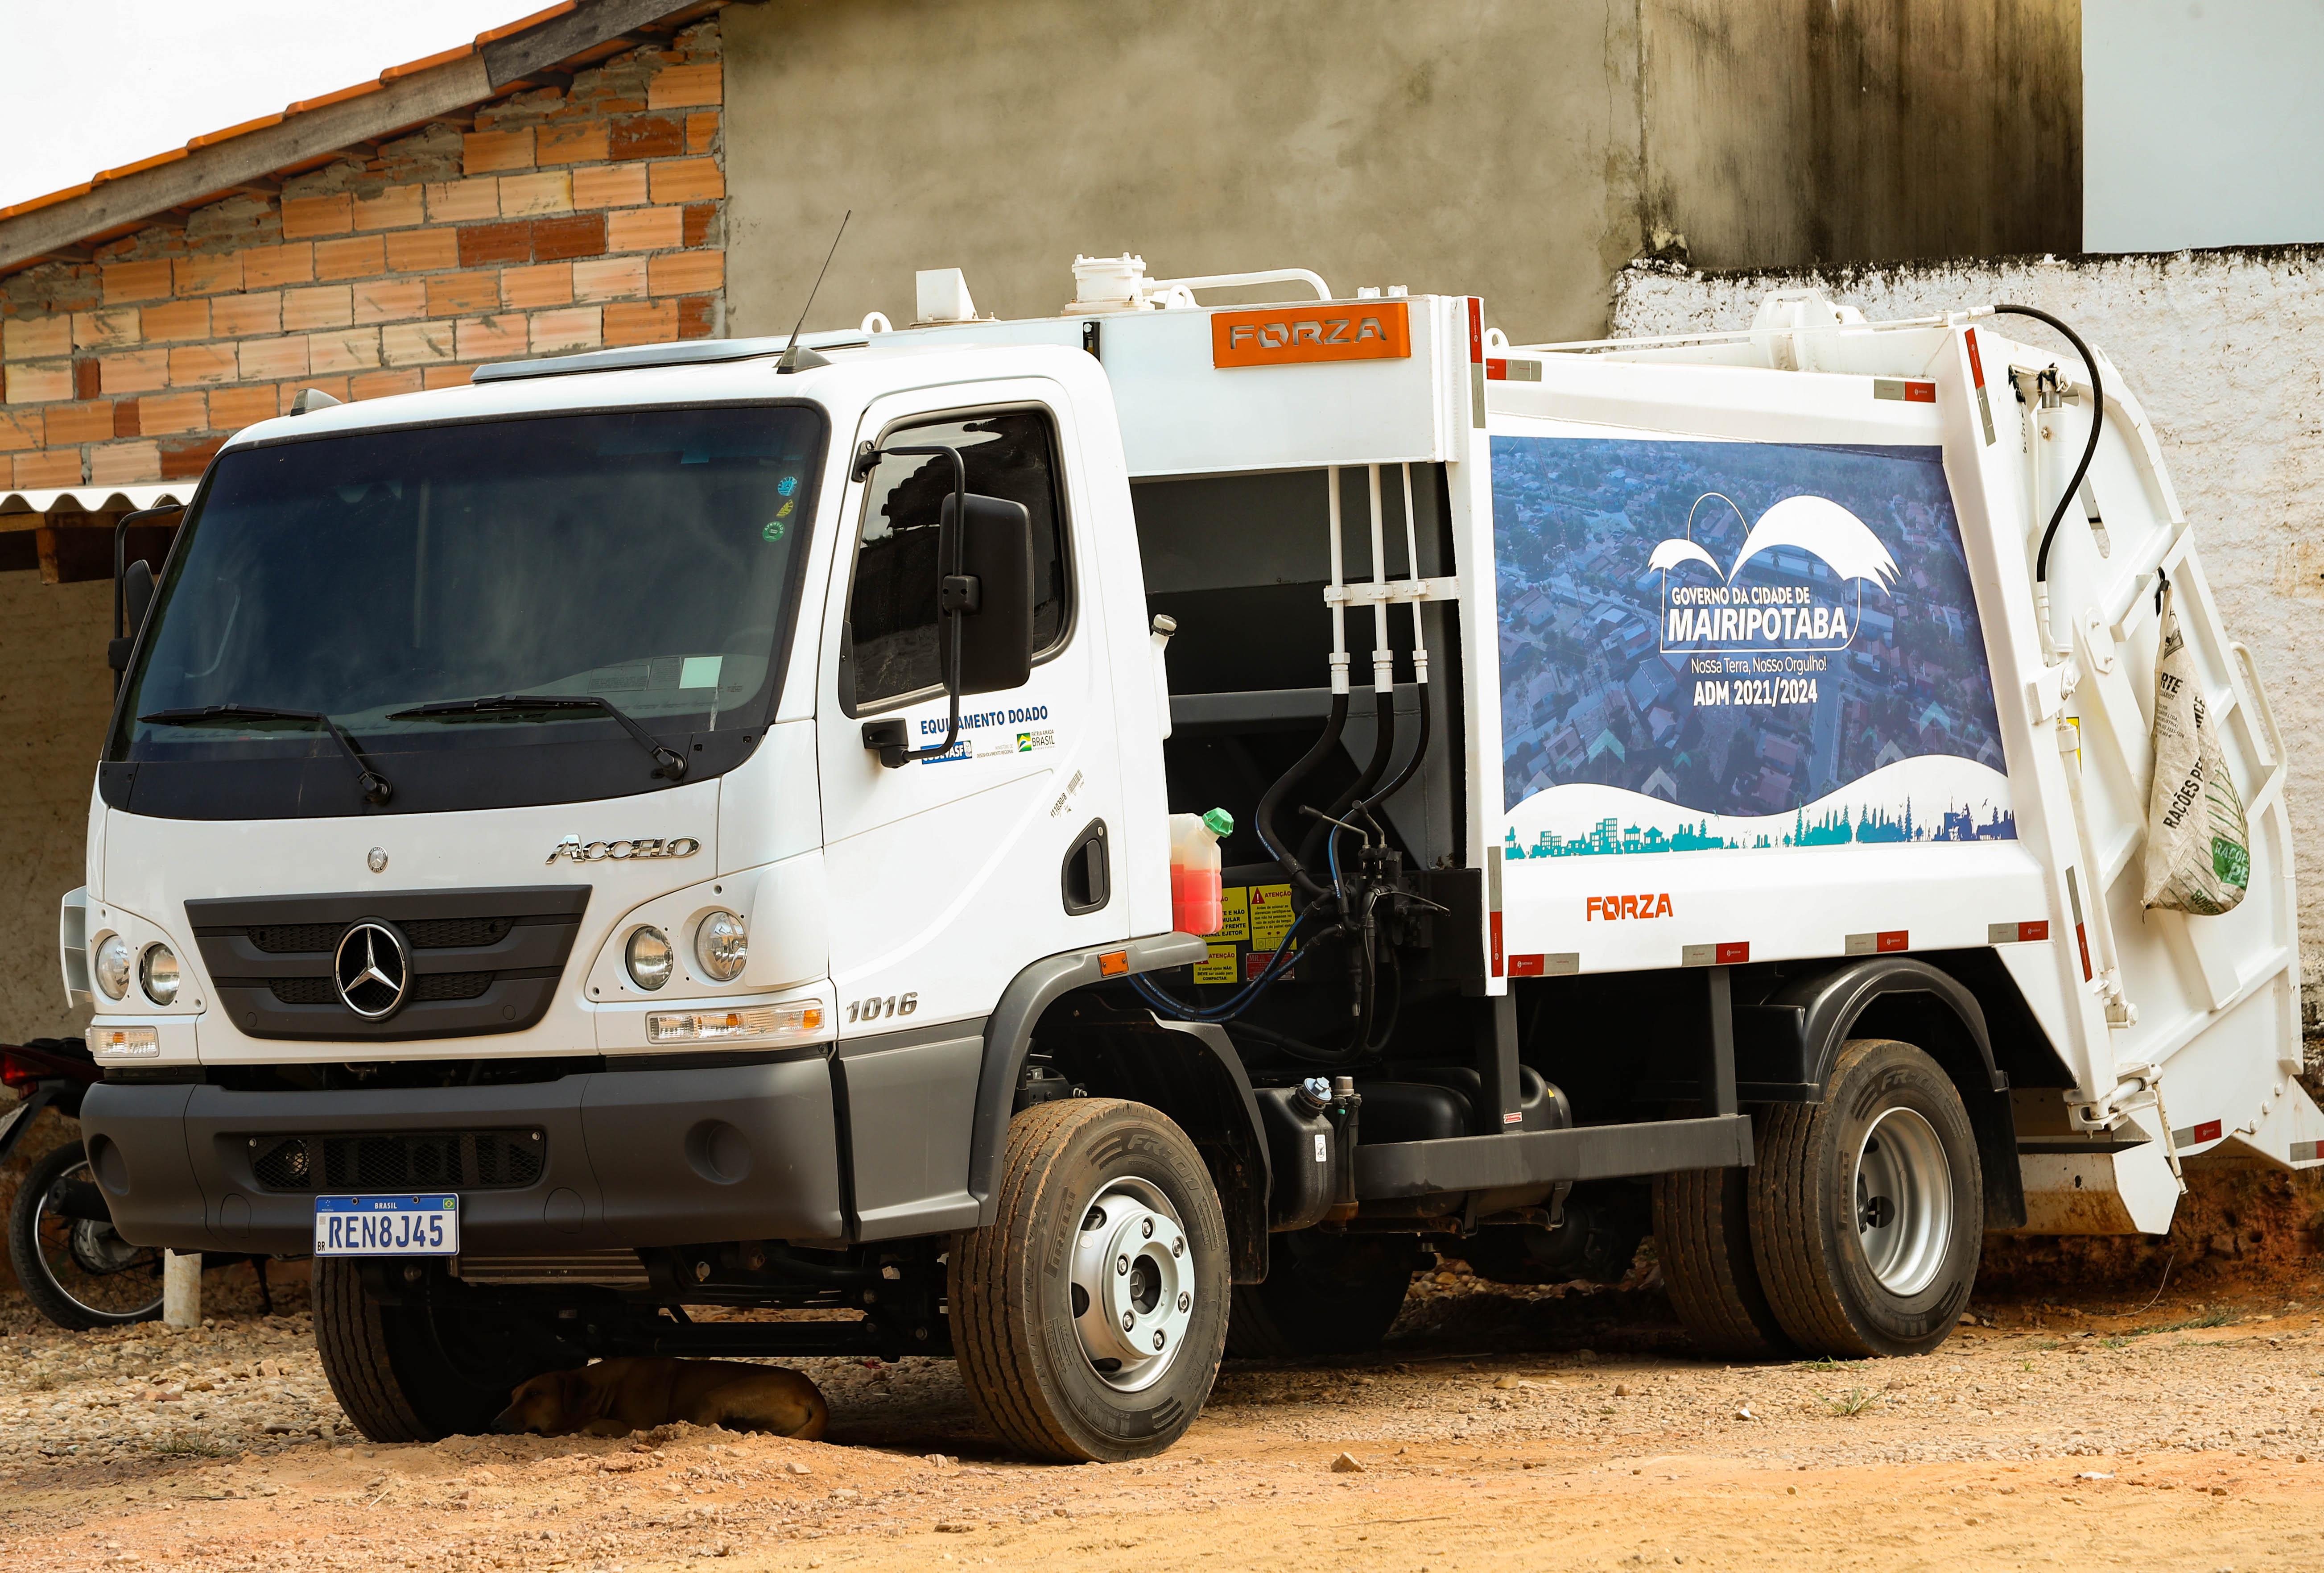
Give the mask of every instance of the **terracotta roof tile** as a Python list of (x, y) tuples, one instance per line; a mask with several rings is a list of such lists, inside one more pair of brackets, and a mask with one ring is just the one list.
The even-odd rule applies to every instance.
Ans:
[[(91, 180), (0, 208), (0, 222), (85, 195), (97, 185), (185, 157), (189, 152), (213, 146), (245, 134), (280, 124), (284, 118), (377, 92), (383, 85), (478, 54), (486, 45), (520, 33), (576, 10), (576, 0), (560, 0), (560, 3), (476, 35), (471, 42), (385, 69), (377, 79), (316, 97), (293, 102), (281, 113), (259, 117), (191, 138), (183, 145), (95, 175)], [(674, 2), (671, 10), (687, 9)]]

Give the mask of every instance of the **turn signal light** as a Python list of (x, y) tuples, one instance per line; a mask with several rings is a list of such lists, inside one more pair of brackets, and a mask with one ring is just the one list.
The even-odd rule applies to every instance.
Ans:
[(110, 1027), (93, 1025), (85, 1030), (86, 1041), (94, 1056), (117, 1058), (155, 1058), (159, 1052), (158, 1031), (152, 1027)]
[(827, 1011), (820, 1000), (766, 1006), (649, 1013), (646, 1022), (648, 1041), (658, 1044), (798, 1039), (820, 1034), (828, 1020)]

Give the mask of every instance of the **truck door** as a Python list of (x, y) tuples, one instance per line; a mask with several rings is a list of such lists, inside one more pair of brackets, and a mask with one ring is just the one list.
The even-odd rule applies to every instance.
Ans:
[(875, 403), (856, 436), (880, 446), (956, 446), (966, 462), (968, 490), (1024, 504), (1032, 523), (1036, 585), (1035, 662), (1021, 689), (964, 698), (959, 741), (946, 754), (888, 770), (861, 739), (866, 720), (901, 716), (916, 748), (942, 742), (948, 713), (937, 663), (936, 543), (940, 505), (954, 486), (949, 460), (936, 455), (882, 458), (850, 498), (826, 614), (818, 715), (834, 973), (843, 1040), (951, 1022), (979, 1022), (1019, 968), (1045, 955), (1128, 936), (1116, 858), (1120, 795), (1102, 603), (1082, 587), (1093, 560), (1086, 505), (1077, 491), (1072, 408), (1056, 384), (1032, 380), (978, 385), (973, 405), (954, 388), (920, 391)]

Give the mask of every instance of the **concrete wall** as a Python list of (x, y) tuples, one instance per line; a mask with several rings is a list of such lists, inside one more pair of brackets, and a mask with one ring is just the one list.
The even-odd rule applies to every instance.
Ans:
[(1721, 266), (2075, 248), (2079, 235), (2079, 0), (1281, 0), (1263, 7), (1204, 0), (857, 0), (845, 5), (773, 0), (727, 11), (731, 330), (756, 335), (789, 329), (844, 210), (854, 216), (811, 323), (851, 326), (871, 309), (906, 320), (916, 268), (964, 267), (980, 309), (1007, 317), (1054, 314), (1070, 298), (1073, 255), (1139, 251), (1158, 277), (1303, 264), (1344, 292), (1367, 283), (1484, 295), (1496, 321), (1521, 339), (1602, 332), (1607, 281), (1630, 256), (1685, 244)]
[[(1646, 335), (1748, 326), (1758, 299), (1771, 288), (1813, 285), (1876, 319), (1906, 317), (1998, 301), (2037, 306), (2066, 320), (2113, 361), (2137, 393), (2152, 420), (2227, 624), (2254, 651), (2282, 728), (2293, 748), (2289, 798), (2298, 850), (2305, 1007), (2311, 1036), (2324, 1022), (2324, 793), (2315, 789), (2321, 759), (2312, 741), (2324, 736), (2324, 673), (2308, 664), (2324, 631), (2324, 246), (2084, 259), (2063, 264), (2016, 260), (1837, 272), (1711, 275), (1641, 264), (1618, 279), (1612, 310), (1618, 333)], [(2039, 324), (2013, 319), (2007, 331), (2030, 342), (2055, 342)]]
[(1648, 227), (1682, 236), (1694, 265), (1719, 268), (2073, 251), (2080, 249), (2080, 0), (1646, 0), (1645, 103)]
[(775, 0), (724, 14), (729, 55), (730, 307), (737, 333), (788, 331), (844, 209), (855, 209), (844, 247), (812, 316), (817, 325), (852, 324), (874, 308), (908, 321), (916, 268), (963, 266), (980, 310), (1009, 317), (1053, 315), (1071, 298), (1073, 256), (1138, 251), (1158, 276), (1309, 265), (1345, 294), (1362, 283), (1484, 293), (1507, 320), (1556, 332), (1590, 332), (1602, 317), (1604, 280), (1638, 248), (1636, 7), (1625, 0), (1302, 0), (1256, 7), (1226, 0), (859, 0), (846, 5)]
[(60, 979), (56, 941), (59, 899), (84, 881), (86, 823), (97, 763), (111, 709), (111, 681), (105, 657), (111, 616), (111, 583), (44, 584), (35, 572), (0, 572), (0, 844), (8, 849), (0, 861), (0, 1041), (78, 1033), (89, 1013), (68, 1007)]

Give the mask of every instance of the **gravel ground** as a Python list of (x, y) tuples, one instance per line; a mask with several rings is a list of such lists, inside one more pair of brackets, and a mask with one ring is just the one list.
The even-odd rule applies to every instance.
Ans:
[(2312, 1569), (2324, 1482), (2324, 1280), (2307, 1259), (2187, 1272), (2178, 1291), (2090, 1291), (2070, 1310), (2040, 1296), (1988, 1296), (1944, 1348), (1924, 1359), (1728, 1366), (1690, 1359), (1647, 1262), (1620, 1288), (1507, 1291), (1452, 1271), (1422, 1281), (1387, 1349), (1343, 1367), (1229, 1364), (1203, 1419), (1178, 1448), (1149, 1464), (1056, 1468), (1014, 1463), (982, 1433), (949, 1362), (806, 1361), (835, 1411), (831, 1440), (813, 1445), (677, 1426), (628, 1439), (459, 1439), (433, 1446), (374, 1447), (346, 1430), (315, 1361), (300, 1283), (280, 1286), (278, 1316), (260, 1317), (246, 1267), (212, 1274), (205, 1328), (65, 1335), (0, 1300), (0, 1468), (11, 1510), (0, 1525), (0, 1560), (23, 1570), (155, 1563), (187, 1568), (688, 1568), (705, 1558), (754, 1569), (1059, 1563), (1096, 1569), (1261, 1568), (1498, 1568), (2101, 1567)]

